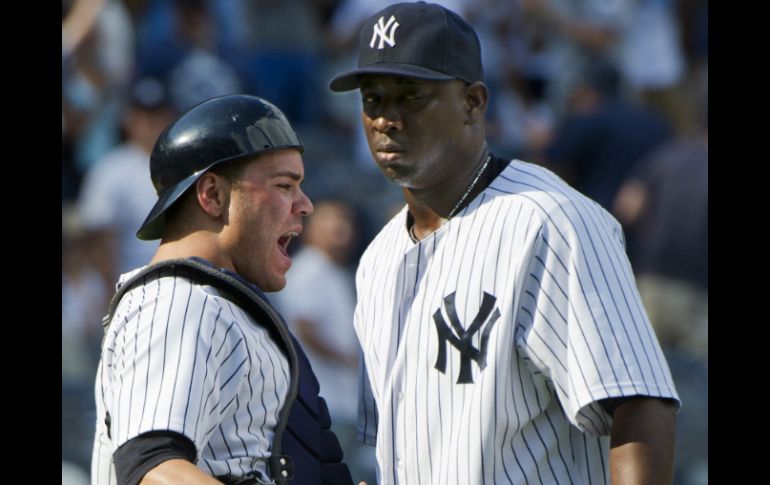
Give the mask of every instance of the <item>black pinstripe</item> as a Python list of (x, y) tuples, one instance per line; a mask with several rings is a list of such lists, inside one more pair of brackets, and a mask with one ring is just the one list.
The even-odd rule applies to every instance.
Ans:
[[(203, 411), (205, 408), (205, 402), (203, 398), (203, 394), (201, 394), (199, 401), (204, 402), (204, 405), (198, 407), (198, 413), (197, 417), (195, 421), (196, 425), (196, 430), (202, 422), (203, 415)], [(213, 327), (212, 333), (210, 337), (210, 341), (214, 342), (214, 336), (217, 330), (221, 326), (217, 325), (219, 321), (221, 314), (221, 308), (219, 308), (217, 312)], [(213, 350), (213, 346), (208, 349), (205, 364), (205, 371), (203, 379), (205, 382), (208, 375), (210, 358)], [(204, 387), (200, 391), (205, 392)]]
[[(641, 393), (676, 397), (662, 355), (641, 307), (623, 251), (619, 225), (594, 204), (563, 185), (543, 169), (515, 161), (455, 217), (417, 245), (408, 240), (405, 209), (389, 222), (364, 253), (356, 277), (358, 296), (355, 327), (363, 350), (373, 395), (379, 396), (378, 459), (384, 485), (399, 483), (439, 485), (469, 483), (601, 483), (607, 479), (607, 439), (587, 436), (608, 434), (611, 420), (598, 403), (602, 398)], [(438, 338), (431, 317), (435, 312), (468, 329), (484, 294), (493, 295), (502, 318), (490, 331), (486, 354), (486, 367), (471, 363), (471, 382), (455, 383), (461, 362), (460, 347), (442, 349), (440, 371), (434, 368), (439, 345), (450, 345)], [(481, 352), (480, 327), (472, 327), (464, 336), (472, 351)], [(363, 433), (372, 435), (374, 409), (363, 412)], [(395, 397), (401, 386), (412, 395), (406, 408)], [(396, 473), (395, 457), (404, 460), (404, 474)], [(364, 397), (363, 407), (375, 404)]]
[[(161, 368), (162, 370), (159, 389), (163, 390), (163, 383), (165, 375), (165, 371), (166, 367), (165, 363), (166, 359), (166, 355), (167, 341), (168, 333), (164, 333), (164, 341), (162, 359), (162, 364)], [(165, 327), (168, 328), (171, 318), (172, 313), (171, 308), (173, 305), (175, 293), (176, 285), (176, 271), (175, 269), (172, 271), (173, 281), (171, 300), (169, 303), (168, 317), (166, 321)], [(156, 405), (153, 414), (152, 423), (156, 422), (156, 418), (158, 407), (156, 400)], [(160, 285), (160, 279), (159, 282)]]
[[(196, 344), (192, 369), (192, 373), (189, 384), (187, 394), (187, 401), (185, 405), (185, 410), (183, 422), (186, 424), (188, 423), (187, 416), (189, 409), (190, 402), (190, 398), (192, 394), (192, 390), (195, 373), (197, 366), (196, 366), (198, 354), (197, 350), (200, 339), (200, 334), (202, 326), (202, 321), (204, 313), (202, 310), (200, 317), (198, 321)], [(203, 305), (204, 307), (208, 301), (208, 296), (205, 296)], [(195, 429), (193, 429), (191, 434), (195, 435)]]
[[(617, 269), (620, 265), (620, 263), (616, 258), (613, 262), (613, 273), (618, 280), (623, 296), (626, 301), (626, 305), (630, 306), (626, 297), (625, 291), (623, 291), (622, 285), (619, 278)], [(598, 254), (594, 245), (593, 240), (590, 235), (592, 232), (587, 230), (587, 224), (585, 220), (582, 215), (582, 213), (578, 212), (578, 216), (580, 217), (581, 221), (586, 229), (588, 235), (588, 239), (594, 249), (594, 253)], [(619, 319), (621, 326), (626, 332), (629, 343), (637, 361), (637, 365), (639, 365), (638, 358), (636, 358), (634, 347), (631, 343), (627, 333), (626, 326), (623, 319)], [(563, 193), (564, 189), (556, 186), (552, 180), (549, 184), (549, 186), (556, 189)], [(606, 275), (604, 271), (604, 266), (599, 265), (599, 269), (601, 270), (606, 282)], [(618, 307), (617, 303), (614, 300), (614, 295), (610, 294), (613, 300), (613, 307), (617, 309)], [(581, 204), (585, 206), (588, 202), (587, 199), (579, 199)], [(629, 310), (629, 314), (633, 321), (635, 312)], [(660, 373), (664, 379), (667, 379), (667, 376), (665, 372)], [(522, 170), (514, 169), (522, 173), (527, 173), (527, 175), (532, 175)], [(621, 351), (621, 358), (623, 358), (624, 365), (628, 368), (623, 357), (623, 353)], [(544, 180), (537, 176), (532, 176), (539, 180), (544, 182)], [(606, 250), (606, 246), (603, 241), (600, 237), (600, 240), (605, 248)], [(611, 258), (612, 254), (613, 253), (605, 251)], [(646, 351), (646, 346), (643, 345), (642, 348)], [(670, 386), (673, 384), (669, 381), (667, 384)], [(606, 314), (606, 310), (603, 304), (603, 309)], [(614, 335), (614, 331), (612, 327), (609, 328), (613, 331), (613, 337)], [(586, 211), (586, 213), (591, 214), (591, 211)], [(604, 233), (597, 231), (600, 235)], [(595, 226), (597, 221), (593, 221)], [(638, 325), (634, 327), (638, 329)], [(589, 270), (589, 276), (591, 273)], [(607, 282), (608, 286), (610, 284)], [(592, 281), (593, 283), (593, 276)]]
[[(171, 404), (169, 405), (168, 424), (168, 429), (171, 429), (171, 416), (174, 406), (174, 399), (176, 396), (176, 390), (178, 379), (182, 354), (180, 351), (177, 355), (177, 361), (176, 370), (174, 376), (174, 383), (172, 387), (172, 391)], [(189, 308), (192, 291), (192, 286), (190, 286), (189, 292), (185, 302), (184, 319), (183, 319), (186, 323)], [(181, 325), (182, 331), (180, 337), (180, 348), (182, 348), (182, 343), (184, 340), (184, 335), (188, 325)], [(194, 381), (190, 380), (191, 384)]]
[[(157, 303), (160, 293), (160, 279), (163, 273), (163, 270), (159, 270), (159, 278), (153, 283), (157, 290), (153, 304), (153, 310), (150, 322), (149, 341), (152, 341), (152, 336), (155, 319), (155, 314), (157, 307)], [(144, 390), (148, 389), (149, 381), (151, 358), (151, 347), (148, 345), (147, 351), (148, 359), (147, 371), (145, 375), (145, 383)], [(140, 417), (140, 428), (142, 427), (144, 420), (144, 415), (148, 393), (145, 390), (143, 401), (142, 409)], [(145, 279), (143, 284), (147, 284)]]
[[(196, 446), (199, 467), (212, 475), (241, 474), (254, 470), (264, 470), (274, 427), (289, 385), (288, 363), (265, 329), (256, 325), (247, 314), (224, 299), (212, 288), (193, 284), (165, 271), (156, 278), (146, 279), (127, 292), (117, 309), (105, 341), (97, 382), (97, 424), (92, 469), (93, 485), (114, 483), (111, 456), (115, 449), (131, 438), (150, 430), (170, 430), (185, 434)], [(112, 439), (108, 438), (104, 418), (108, 410), (112, 419)], [(257, 387), (265, 391), (254, 392)]]

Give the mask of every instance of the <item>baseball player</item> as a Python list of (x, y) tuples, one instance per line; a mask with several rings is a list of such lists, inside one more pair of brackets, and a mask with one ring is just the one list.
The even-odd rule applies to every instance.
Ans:
[(312, 212), (312, 204), (299, 187), (303, 177), (302, 146), (283, 114), (272, 104), (258, 97), (234, 95), (211, 99), (189, 110), (161, 134), (151, 156), (151, 177), (159, 198), (136, 235), (142, 240), (162, 239), (151, 264), (121, 276), (111, 305), (96, 382), (97, 424), (92, 465), (92, 484), (206, 483), (352, 484), (323, 399), (318, 396), (318, 384), (304, 354), (262, 292), (282, 289), (291, 262), (286, 247), (302, 230), (302, 217)]
[(367, 249), (358, 266), (355, 327), (364, 355), (366, 370), (360, 399), (366, 412), (359, 421), (359, 436), (376, 448), (380, 484), (540, 484), (671, 483), (675, 418), (679, 400), (666, 362), (640, 301), (626, 255), (621, 227), (606, 211), (542, 167), (492, 155), (485, 140), (484, 119), (489, 93), (483, 82), (479, 40), (472, 28), (456, 14), (440, 6), (421, 2), (390, 5), (365, 22), (360, 32), (358, 69), (335, 77), (330, 86), (333, 91), (361, 90), (364, 129), (374, 161), (389, 179), (405, 188), (407, 206), (388, 222)]

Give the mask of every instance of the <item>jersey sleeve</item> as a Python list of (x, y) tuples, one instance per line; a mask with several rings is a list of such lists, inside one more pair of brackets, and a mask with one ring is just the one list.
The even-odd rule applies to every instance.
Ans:
[(357, 435), (357, 440), (367, 445), (376, 446), (378, 415), (376, 404), (370, 385), (363, 357), (359, 359), (359, 381), (358, 404)]
[(115, 449), (142, 433), (161, 430), (173, 431), (191, 439), (199, 452), (216, 428), (219, 418), (234, 401), (247, 370), (248, 355), (244, 338), (232, 313), (224, 306), (221, 299), (181, 279), (160, 279), (125, 294), (112, 323), (122, 324), (122, 329), (117, 332), (111, 349), (113, 366), (110, 403), (112, 442)]
[(367, 252), (362, 257), (355, 276), (356, 286), (356, 291), (358, 299), (354, 312), (354, 327), (359, 343), (359, 349), (361, 353), (359, 357), (358, 376), (358, 401), (357, 424), (357, 439), (361, 442), (375, 447), (377, 435), (378, 417), (377, 405), (368, 375), (369, 370), (366, 364), (365, 353), (364, 308), (362, 300), (366, 280)]
[(641, 302), (624, 246), (622, 232), (617, 221), (591, 201), (587, 199), (563, 205), (545, 216), (532, 253), (529, 272), (525, 277), (520, 300), (516, 331), (517, 345), (527, 360), (548, 377), (566, 414), (574, 425), (591, 435), (606, 435), (610, 433), (612, 419), (597, 401), (607, 398), (640, 395), (678, 399), (668, 366)]

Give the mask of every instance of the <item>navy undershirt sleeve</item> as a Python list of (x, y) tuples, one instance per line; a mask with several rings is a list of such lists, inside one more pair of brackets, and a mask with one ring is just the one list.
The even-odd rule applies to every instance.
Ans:
[(172, 459), (183, 459), (195, 464), (196, 454), (195, 446), (191, 440), (181, 434), (171, 431), (152, 431), (140, 435), (130, 440), (124, 444), (114, 453), (113, 458), (118, 485), (137, 485), (150, 470), (165, 461)]

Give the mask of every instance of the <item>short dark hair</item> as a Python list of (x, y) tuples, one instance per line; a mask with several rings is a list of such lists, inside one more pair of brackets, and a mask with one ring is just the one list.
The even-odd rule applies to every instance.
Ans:
[(256, 159), (253, 155), (216, 165), (210, 169), (210, 171), (224, 178), (230, 182), (237, 182), (243, 175), (247, 166)]
[[(248, 164), (255, 160), (255, 156), (250, 156), (219, 164), (213, 167), (208, 171), (222, 177), (231, 183), (236, 183), (243, 175)], [(165, 216), (166, 224), (172, 224), (177, 221), (184, 206), (187, 205), (189, 199), (194, 198), (195, 188), (195, 183), (172, 205), (168, 208)]]

